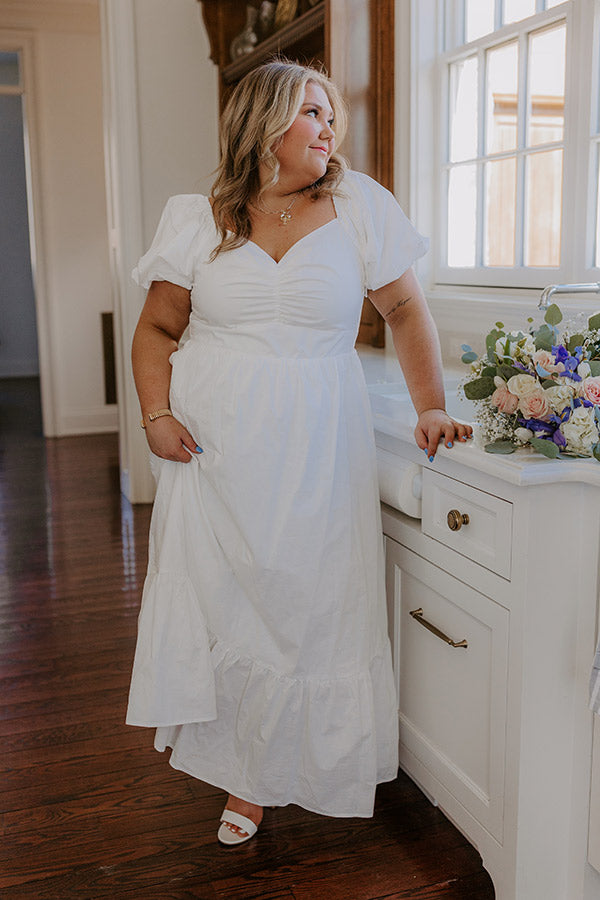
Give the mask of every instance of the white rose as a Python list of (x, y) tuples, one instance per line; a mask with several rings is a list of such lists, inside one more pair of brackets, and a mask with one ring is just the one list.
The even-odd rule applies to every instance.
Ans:
[(496, 340), (495, 351), (498, 358), (502, 359), (506, 357), (513, 358), (514, 349), (515, 345), (512, 343), (508, 344), (508, 350), (507, 347), (507, 337)]
[(527, 335), (524, 342), (522, 342), (520, 348), (522, 352), (530, 356), (534, 354), (536, 349), (535, 345), (535, 341), (531, 335)]
[(552, 408), (556, 413), (561, 413), (576, 395), (576, 388), (573, 383), (569, 383), (563, 382), (545, 390), (545, 393)]
[(576, 453), (591, 454), (591, 448), (598, 440), (598, 431), (596, 427), (593, 407), (588, 407), (580, 406), (571, 413), (570, 419), (559, 426), (565, 438), (567, 443), (566, 449)]
[(513, 376), (507, 381), (508, 390), (519, 397), (521, 397), (525, 394), (539, 388), (539, 382), (535, 377), (524, 373)]
[(520, 442), (524, 444), (528, 443), (534, 435), (534, 434), (530, 429), (522, 427), (515, 428), (514, 434), (515, 438)]
[(587, 361), (583, 361), (578, 365), (577, 370), (577, 374), (581, 376), (582, 379), (589, 377), (591, 373), (591, 367)]

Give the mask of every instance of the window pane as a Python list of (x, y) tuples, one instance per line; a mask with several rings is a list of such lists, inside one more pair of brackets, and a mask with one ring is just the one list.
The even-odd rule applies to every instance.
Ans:
[(536, 5), (535, 0), (504, 0), (503, 9), (503, 24), (505, 24), (521, 20), (534, 14), (536, 10)]
[(560, 149), (532, 154), (527, 158), (526, 173), (526, 194), (525, 223), (526, 229), (525, 266), (558, 266), (560, 262), (560, 240), (563, 150)]
[(518, 43), (514, 41), (487, 52), (487, 92), (486, 101), (487, 113), (486, 144), (488, 153), (516, 149), (517, 142), (518, 59)]
[(489, 266), (513, 266), (515, 262), (516, 184), (517, 165), (516, 157), (488, 162), (485, 167), (486, 184), (484, 265)]
[(528, 118), (528, 145), (533, 146), (548, 142), (562, 140), (564, 132), (565, 38), (565, 25), (535, 33), (530, 36), (529, 53)]
[(476, 165), (468, 165), (454, 168), (449, 174), (448, 209), (448, 265), (456, 267), (471, 267), (475, 265), (476, 242)]
[(495, 5), (494, 0), (466, 0), (465, 19), (465, 40), (468, 42), (490, 33), (494, 30), (494, 9)]
[(600, 146), (598, 149), (597, 185), (596, 224), (595, 251), (595, 260), (594, 264), (596, 267), (600, 267)]
[(452, 65), (450, 71), (450, 161), (457, 161), (474, 158), (477, 154), (477, 72), (478, 68), (476, 56)]
[(18, 52), (0, 52), (0, 85), (18, 85), (20, 81), (19, 66), (19, 56)]

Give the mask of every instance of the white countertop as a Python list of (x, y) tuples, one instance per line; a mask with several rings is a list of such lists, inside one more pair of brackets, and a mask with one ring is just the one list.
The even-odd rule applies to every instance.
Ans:
[[(400, 366), (396, 359), (384, 351), (360, 346), (359, 352), (371, 398), (376, 441), (387, 449), (420, 464), (435, 467), (435, 462), (430, 464), (416, 445), (413, 434), (416, 416), (408, 398)], [(458, 443), (450, 449), (440, 445), (438, 455), (515, 485), (530, 485), (563, 482), (580, 482), (600, 486), (600, 463), (594, 459), (550, 460), (528, 447), (506, 456), (486, 453), (476, 437), (465, 446)], [(453, 370), (445, 375), (449, 405), (455, 406), (456, 383), (464, 372)], [(379, 435), (386, 436), (387, 440), (378, 440)], [(395, 447), (398, 441), (404, 445)], [(453, 409), (451, 414), (458, 415)]]

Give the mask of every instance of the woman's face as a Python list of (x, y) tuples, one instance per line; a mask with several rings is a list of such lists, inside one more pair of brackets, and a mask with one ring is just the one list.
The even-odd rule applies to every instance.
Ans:
[(326, 93), (322, 87), (310, 81), (306, 86), (303, 103), (298, 114), (289, 129), (285, 132), (275, 153), (280, 165), (280, 176), (302, 181), (303, 188), (313, 183), (325, 174), (328, 161), (335, 148), (335, 135), (333, 129), (333, 113)]

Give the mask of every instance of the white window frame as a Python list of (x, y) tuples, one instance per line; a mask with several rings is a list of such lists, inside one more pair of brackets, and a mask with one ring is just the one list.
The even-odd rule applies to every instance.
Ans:
[[(448, 111), (447, 73), (449, 60), (458, 58), (458, 53), (444, 51), (444, 29), (462, 27), (444, 16), (445, 0), (411, 0), (411, 184), (410, 209), (418, 228), (432, 238), (429, 258), (418, 270), (429, 296), (457, 294), (495, 299), (509, 287), (516, 301), (550, 283), (600, 281), (600, 268), (593, 265), (596, 212), (596, 193), (600, 136), (590, 138), (594, 110), (598, 111), (600, 71), (599, 47), (600, 27), (600, 0), (570, 0), (526, 19), (527, 31), (533, 31), (561, 20), (567, 21), (567, 67), (565, 75), (565, 138), (562, 206), (561, 267), (543, 267), (458, 269), (444, 265), (446, 209), (442, 180), (447, 157)], [(462, 57), (508, 41), (521, 30), (523, 23), (513, 23), (463, 47)]]

